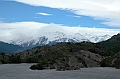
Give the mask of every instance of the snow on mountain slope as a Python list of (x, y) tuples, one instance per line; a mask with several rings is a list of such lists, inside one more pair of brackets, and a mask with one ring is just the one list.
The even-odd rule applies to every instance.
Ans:
[(53, 44), (61, 42), (83, 42), (84, 41), (97, 43), (96, 42), (104, 41), (110, 38), (112, 36), (108, 35), (98, 36), (94, 36), (89, 34), (85, 34), (83, 35), (79, 33), (76, 33), (72, 35), (68, 35), (62, 32), (55, 31), (57, 32), (46, 32), (46, 35), (45, 33), (42, 37), (42, 35), (34, 39), (32, 39), (29, 41), (24, 42), (19, 40), (13, 41), (12, 40), (11, 44), (19, 45), (23, 47), (36, 46), (40, 46), (49, 44)]
[(40, 26), (29, 27), (23, 28), (25, 29), (18, 27), (20, 28), (12, 27), (16, 29), (11, 29), (13, 30), (6, 32), (8, 33), (6, 37), (3, 37), (2, 35), (1, 39), (0, 37), (1, 41), (11, 44), (18, 45), (24, 47), (39, 46), (48, 44), (50, 45), (60, 42), (80, 42), (85, 41), (90, 42), (94, 42), (94, 43), (102, 41), (109, 39), (112, 35), (117, 34), (117, 32), (111, 31), (113, 30), (98, 28), (89, 28), (85, 27), (87, 28), (79, 27), (71, 27), (65, 26), (58, 24), (53, 24), (53, 23), (46, 25), (42, 26), (38, 27)]

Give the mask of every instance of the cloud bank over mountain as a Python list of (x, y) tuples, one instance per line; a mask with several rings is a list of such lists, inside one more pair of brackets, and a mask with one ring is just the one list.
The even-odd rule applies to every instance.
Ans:
[(79, 1), (71, 0), (65, 0), (67, 1), (63, 0), (11, 0), (14, 1), (19, 2), (27, 4), (34, 6), (43, 6), (47, 7), (60, 9), (63, 10), (67, 10), (72, 12), (78, 15), (81, 15), (93, 17), (94, 19), (103, 20), (102, 24), (104, 24), (110, 26), (120, 27), (120, 4), (119, 6), (120, 0), (99, 0), (101, 1), (95, 0), (77, 0)]
[(56, 24), (52, 23), (48, 24), (36, 22), (16, 22), (14, 23), (0, 23), (0, 41), (8, 42), (9, 43), (14, 40), (22, 40), (24, 42), (31, 41), (29, 40), (34, 39), (41, 36), (49, 36), (49, 38), (51, 34), (49, 33), (53, 33), (59, 31), (57, 32), (61, 32), (67, 35), (73, 35), (77, 33), (79, 33), (83, 35), (86, 34), (90, 34), (94, 36), (95, 34), (95, 36), (106, 35), (106, 34), (111, 36), (120, 32), (120, 30), (114, 29), (97, 28), (92, 28), (77, 26), (65, 26), (60, 24)]

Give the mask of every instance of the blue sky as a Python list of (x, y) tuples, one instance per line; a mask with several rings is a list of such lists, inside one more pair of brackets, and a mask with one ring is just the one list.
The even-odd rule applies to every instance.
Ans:
[[(105, 21), (104, 20), (96, 19), (98, 20), (94, 19), (94, 17), (93, 16), (89, 16), (81, 15), (76, 14), (69, 10), (62, 10), (58, 8), (53, 8), (46, 6), (34, 6), (23, 3), (18, 2), (14, 1), (8, 1), (0, 0), (0, 11), (1, 9), (0, 13), (1, 21), (9, 23), (16, 22), (21, 22), (32, 21), (36, 22), (49, 23), (61, 24), (69, 26), (74, 26), (91, 27), (106, 28), (110, 28), (114, 29), (113, 28), (117, 29), (120, 28), (115, 26), (117, 25), (111, 26), (105, 24), (103, 24), (101, 23)], [(42, 13), (51, 14), (49, 15), (43, 15), (38, 13)]]
[[(119, 6), (120, 0), (75, 0), (77, 1), (73, 0), (0, 0), (0, 35), (0, 41), (4, 41), (7, 42), (11, 40), (17, 40), (22, 38), (20, 37), (26, 38), (30, 38), (33, 36), (39, 37), (39, 35), (43, 35), (39, 33), (39, 29), (41, 29), (41, 27), (48, 26), (48, 27), (44, 29), (44, 30), (48, 31), (54, 27), (56, 30), (57, 31), (62, 31), (58, 28), (64, 28), (64, 32), (69, 31), (70, 34), (79, 32), (82, 33), (88, 33), (96, 35), (104, 35), (108, 34), (109, 35), (113, 35), (119, 33), (120, 33), (120, 4)], [(31, 33), (31, 37), (30, 35), (29, 33)], [(71, 31), (68, 30), (70, 29)]]

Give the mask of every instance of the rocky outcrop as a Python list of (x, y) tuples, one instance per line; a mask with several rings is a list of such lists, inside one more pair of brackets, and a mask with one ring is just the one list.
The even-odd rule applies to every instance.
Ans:
[(82, 62), (78, 62), (77, 58), (74, 57), (76, 56), (72, 56), (68, 57), (68, 59), (63, 61), (58, 60), (57, 62), (57, 66), (56, 70), (62, 71), (61, 70), (63, 71), (66, 70), (78, 70), (82, 67), (84, 67), (83, 63)]
[(71, 55), (69, 58), (69, 61), (66, 62), (68, 62), (67, 66), (68, 64), (67, 68), (66, 66), (64, 66), (66, 70), (77, 70), (83, 67), (100, 67), (100, 63), (103, 59), (105, 57), (103, 57), (98, 54), (93, 53), (88, 51), (81, 50), (75, 53), (73, 54), (75, 55)]
[(100, 63), (103, 59), (103, 57), (98, 54), (93, 53), (88, 51), (80, 50), (79, 53), (81, 58), (84, 60), (87, 67), (99, 67), (100, 65)]
[(39, 62), (40, 66), (42, 66), (43, 69), (56, 69), (58, 71), (73, 70), (79, 70), (80, 68), (87, 67), (99, 67), (100, 65), (100, 63), (103, 59), (103, 57), (98, 54), (93, 53), (88, 51), (82, 50), (77, 51), (79, 52), (70, 53), (70, 52), (66, 54), (63, 54), (62, 52), (62, 57), (57, 57), (57, 54), (56, 57), (58, 58), (54, 59), (54, 61), (49, 58), (51, 58), (50, 56), (47, 60), (47, 58), (42, 60), (42, 62), (41, 60), (42, 64), (40, 63)]

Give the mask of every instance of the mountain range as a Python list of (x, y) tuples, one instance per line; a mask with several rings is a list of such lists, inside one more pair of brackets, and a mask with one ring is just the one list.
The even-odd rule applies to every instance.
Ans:
[(86, 34), (77, 33), (73, 34), (70, 35), (62, 32), (57, 31), (55, 32), (47, 32), (45, 33), (47, 34), (43, 35), (38, 36), (40, 37), (34, 38), (28, 41), (22, 40), (18, 39), (20, 40), (11, 40), (11, 42), (9, 43), (16, 45), (18, 45), (24, 47), (39, 46), (37, 45), (41, 46), (46, 45), (48, 44), (48, 45), (61, 42), (83, 42), (84, 41), (97, 43), (98, 42), (104, 41), (110, 38), (112, 36), (105, 34), (107, 35), (99, 35), (99, 36), (86, 33)]
[[(43, 33), (43, 35), (38, 36), (40, 37), (34, 38), (30, 37), (32, 38), (28, 40), (19, 39), (15, 40), (10, 40), (9, 42), (5, 42), (5, 44), (2, 40), (2, 43), (0, 43), (0, 52), (12, 53), (17, 51), (21, 51), (23, 50), (32, 48), (38, 46), (52, 45), (55, 44), (62, 42), (70, 42), (72, 43), (83, 42), (83, 41), (96, 43), (99, 42), (104, 41), (110, 38), (112, 36), (105, 34), (107, 35), (97, 35), (85, 33), (85, 34), (80, 33), (70, 34), (65, 33), (57, 31), (53, 32), (55, 31), (51, 32), (47, 32)], [(11, 50), (11, 45), (15, 47), (12, 49)], [(3, 46), (3, 42), (4, 44), (5, 46)]]

